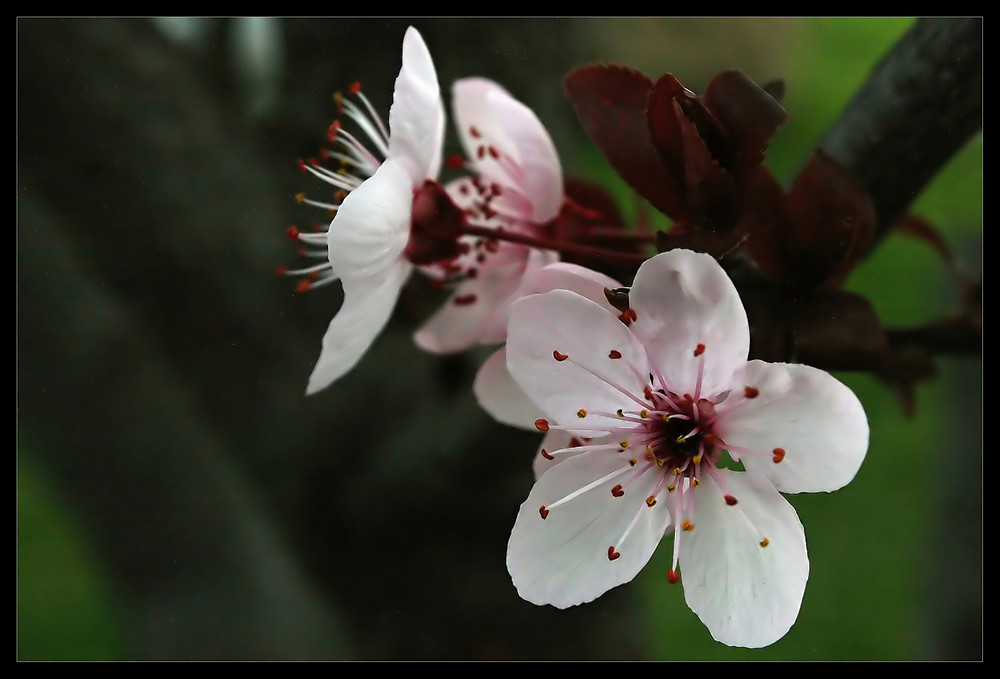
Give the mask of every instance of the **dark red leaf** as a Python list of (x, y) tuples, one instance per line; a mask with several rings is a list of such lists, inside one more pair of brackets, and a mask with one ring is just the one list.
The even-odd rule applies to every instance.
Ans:
[(877, 371), (885, 365), (890, 349), (886, 334), (873, 308), (864, 297), (846, 290), (824, 293), (817, 293), (798, 299), (792, 306), (788, 315), (787, 328), (791, 335), (796, 358), (803, 363), (827, 370), (856, 370)]
[(817, 149), (788, 194), (789, 233), (785, 234), (783, 243), (787, 268), (792, 280), (786, 281), (797, 286), (816, 287), (828, 282), (838, 284), (869, 249), (874, 236), (877, 218), (870, 195), (862, 188), (855, 178), (827, 155)]
[(730, 231), (741, 217), (740, 188), (735, 180), (716, 160), (699, 133), (699, 129), (681, 112), (679, 102), (674, 102), (684, 155), (684, 170), (688, 223), (693, 227), (719, 233)]
[[(688, 91), (670, 74), (664, 74), (654, 85), (649, 94), (646, 116), (652, 140), (664, 162), (678, 182), (682, 182), (684, 174), (684, 154), (675, 99)], [(677, 191), (682, 191), (684, 187), (680, 183)]]
[(653, 143), (646, 117), (646, 111), (652, 83), (645, 75), (624, 67), (599, 65), (576, 69), (565, 78), (566, 91), (586, 132), (605, 158), (631, 187), (661, 211), (676, 220), (684, 218), (683, 202), (678, 179), (663, 162)]
[(733, 154), (733, 168), (744, 168), (762, 162), (768, 141), (780, 125), (786, 121), (787, 114), (775, 97), (757, 85), (744, 74), (737, 71), (728, 71), (715, 76), (705, 91), (704, 97), (707, 108), (719, 121), (728, 134)]

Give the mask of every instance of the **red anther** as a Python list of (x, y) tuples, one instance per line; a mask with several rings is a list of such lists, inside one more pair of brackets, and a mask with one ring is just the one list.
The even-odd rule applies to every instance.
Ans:
[(453, 301), (455, 305), (460, 306), (465, 306), (470, 305), (476, 302), (477, 298), (477, 294), (466, 294), (468, 295), (456, 296)]
[(628, 316), (630, 318), (631, 322), (635, 322), (637, 319), (637, 314), (635, 310), (630, 308), (625, 312)]
[(759, 390), (753, 387), (747, 386), (744, 391), (745, 398), (751, 399), (756, 398), (759, 394)]
[(484, 158), (486, 152), (485, 147), (481, 146), (477, 148), (476, 155), (479, 160), (480, 159)]
[(569, 356), (560, 352), (557, 350), (553, 350), (553, 358), (557, 361), (561, 362), (566, 360)]
[(300, 231), (296, 225), (291, 225), (286, 231), (286, 236), (289, 240), (296, 241), (300, 235)]
[(699, 356), (704, 353), (705, 349), (705, 345), (701, 343), (699, 343), (696, 347), (694, 351), (694, 355), (695, 357)]
[(335, 199), (338, 203), (343, 201), (347, 195), (347, 191), (343, 189), (339, 189), (335, 195)]
[(501, 186), (497, 183), (491, 183), (490, 187), (494, 197), (501, 195), (502, 191)]
[(306, 250), (304, 246), (299, 246), (296, 250), (296, 254), (300, 257), (302, 257), (306, 256)]
[[(458, 154), (452, 154), (447, 159), (446, 164), (449, 169), (456, 170), (462, 169), (465, 165), (465, 161), (464, 157)], [(463, 193), (467, 193), (467, 187), (463, 184), (460, 189)]]
[(469, 191), (469, 187), (468, 185), (463, 183), (458, 186), (458, 190), (460, 194), (464, 195), (468, 195)]
[(304, 293), (308, 291), (311, 286), (311, 281), (308, 279), (301, 279), (296, 285), (296, 293)]
[(612, 349), (609, 353), (608, 355), (610, 359), (620, 359), (622, 356), (621, 352), (615, 349)]
[(611, 562), (617, 559), (621, 556), (619, 552), (615, 550), (614, 546), (610, 546), (608, 549), (608, 558)]
[(444, 289), (446, 285), (446, 281), (440, 280), (430, 279), (429, 284), (432, 290), (438, 291)]
[(312, 271), (307, 274), (308, 281), (315, 281), (318, 277), (318, 271)]
[(287, 273), (288, 269), (288, 267), (283, 265), (278, 267), (277, 267), (275, 271), (276, 275), (281, 276)]
[(458, 243), (457, 248), (458, 246), (458, 252), (463, 255), (470, 253), (471, 247), (468, 242), (462, 242)]
[(643, 394), (645, 399), (651, 401), (653, 398), (651, 389), (648, 385), (644, 387)]
[(621, 497), (625, 494), (621, 484), (616, 484), (611, 490), (611, 494), (615, 497)]
[(307, 172), (307, 168), (304, 160), (300, 158), (297, 162), (298, 168), (299, 166), (300, 171), (304, 173)]
[(478, 269), (474, 268), (470, 268), (467, 272), (466, 274), (468, 278), (473, 279), (477, 278), (478, 276)]
[(676, 584), (680, 579), (680, 574), (677, 570), (670, 569), (667, 574), (668, 582), (672, 584)]
[(703, 442), (710, 445), (713, 445), (719, 442), (721, 440), (714, 433), (710, 432), (705, 432), (703, 435)]
[(552, 460), (555, 458), (550, 454), (543, 448), (544, 449), (541, 449), (540, 453), (542, 457), (548, 460)]
[(543, 504), (541, 507), (540, 505), (539, 512), (540, 516), (543, 520), (547, 518), (549, 511)]
[(481, 264), (485, 261), (486, 255), (483, 253), (479, 253), (476, 257), (476, 261)]
[(496, 159), (499, 158), (500, 154), (498, 150), (494, 147), (490, 146), (488, 150), (492, 158)]
[(306, 163), (313, 166), (318, 166), (319, 164), (318, 160), (315, 158), (310, 158), (306, 160)]
[(570, 448), (583, 446), (585, 443), (575, 436), (571, 438), (568, 446)]
[(731, 506), (735, 506), (737, 503), (737, 499), (733, 496), (728, 494), (724, 496), (724, 499), (727, 505)]
[(481, 135), (477, 128), (474, 126), (470, 126), (469, 131), (471, 135), (475, 138), (479, 138)]
[(538, 430), (542, 432), (547, 432), (549, 429), (549, 422), (543, 418), (535, 420), (535, 425)]
[(352, 94), (356, 94), (361, 91), (361, 85), (360, 81), (356, 81), (349, 86), (349, 92)]
[[(495, 253), (499, 248), (499, 242), (496, 240), (490, 240), (486, 242), (485, 247), (488, 252)], [(493, 215), (487, 215), (488, 218)], [(495, 216), (495, 212), (491, 211)]]
[(782, 448), (775, 448), (773, 451), (773, 455), (772, 459), (774, 463), (780, 463), (784, 458), (787, 452)]

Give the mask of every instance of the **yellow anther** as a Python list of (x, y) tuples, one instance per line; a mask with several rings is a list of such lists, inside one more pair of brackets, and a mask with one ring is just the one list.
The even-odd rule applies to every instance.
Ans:
[[(658, 468), (659, 467), (663, 467), (665, 463), (665, 461), (661, 459), (656, 459), (655, 462)], [(649, 459), (648, 456), (647, 459)]]
[(295, 200), (299, 203), (301, 204), (305, 199), (305, 194), (301, 192), (295, 195)]
[(577, 412), (577, 416), (580, 418), (585, 418), (587, 414), (587, 410), (580, 408)]
[(682, 529), (685, 531), (693, 531), (696, 525), (689, 520), (685, 520), (682, 524)]
[(630, 458), (629, 462), (630, 466), (635, 466), (637, 463), (637, 459), (633, 457), (634, 458)]
[(771, 543), (769, 543), (769, 539), (765, 537), (759, 544), (763, 548), (769, 547), (767, 546)]
[(333, 98), (334, 102), (339, 104), (341, 102), (342, 98), (342, 93), (339, 91), (335, 91), (333, 94)]
[(648, 444), (647, 447), (647, 454), (651, 455), (655, 453), (655, 450), (652, 444)]
[(701, 455), (697, 455), (692, 458), (692, 462), (697, 465), (698, 463), (699, 465), (702, 460), (702, 459)]
[(648, 507), (652, 507), (656, 504), (656, 500), (654, 496), (650, 496), (646, 498), (646, 503)]
[(672, 472), (674, 476), (679, 476), (682, 472), (682, 471), (679, 467), (675, 467)]
[(667, 487), (668, 492), (674, 492), (676, 488), (677, 487), (673, 484), (669, 484)]
[(677, 437), (676, 442), (676, 443), (681, 444), (685, 443), (686, 439), (684, 435), (682, 435)]
[(618, 409), (616, 412), (617, 416), (622, 417), (624, 417), (623, 409)]
[(341, 175), (343, 176), (347, 174), (347, 173), (346, 169), (342, 168), (341, 168), (337, 170), (337, 174)]
[(671, 418), (670, 414), (668, 413), (664, 413), (663, 418), (662, 418), (664, 422), (669, 422)]
[(649, 413), (648, 410), (644, 409), (639, 413), (641, 418), (647, 418)]
[(624, 439), (619, 442), (620, 446), (624, 449), (628, 448), (630, 443), (627, 439)]
[(695, 487), (699, 485), (700, 481), (696, 478), (692, 478), (690, 482), (691, 483), (691, 487)]

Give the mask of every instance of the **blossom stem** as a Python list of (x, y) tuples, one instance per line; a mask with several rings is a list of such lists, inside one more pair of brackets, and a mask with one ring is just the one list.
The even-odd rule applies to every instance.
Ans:
[(634, 265), (640, 265), (649, 258), (645, 254), (620, 252), (615, 250), (571, 243), (555, 239), (544, 238), (522, 233), (511, 232), (501, 228), (495, 229), (467, 224), (463, 224), (462, 229), (463, 234), (478, 236), (488, 239), (518, 243), (541, 249), (554, 250), (564, 254)]

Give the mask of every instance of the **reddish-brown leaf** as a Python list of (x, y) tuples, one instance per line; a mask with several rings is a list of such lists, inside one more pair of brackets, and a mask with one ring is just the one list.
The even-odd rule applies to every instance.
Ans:
[(738, 170), (762, 162), (768, 141), (780, 125), (786, 121), (787, 114), (775, 97), (757, 85), (744, 74), (737, 71), (727, 71), (715, 76), (705, 91), (704, 98), (707, 108), (726, 130), (731, 146), (733, 169)]
[(652, 140), (646, 116), (647, 106), (652, 83), (647, 77), (636, 71), (622, 67), (598, 65), (576, 69), (565, 78), (565, 89), (586, 132), (605, 158), (631, 187), (661, 211), (675, 219), (683, 218), (683, 202), (678, 180), (664, 163)]

